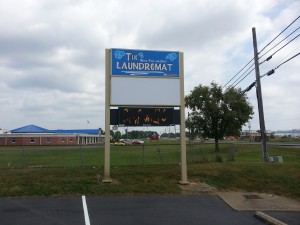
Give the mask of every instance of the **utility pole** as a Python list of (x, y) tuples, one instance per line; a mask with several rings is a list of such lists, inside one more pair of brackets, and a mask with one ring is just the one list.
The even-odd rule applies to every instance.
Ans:
[(188, 115), (189, 129), (188, 127), (189, 131), (189, 145), (191, 141), (191, 127), (190, 129), (191, 125), (190, 120), (190, 115), (188, 111)]
[(248, 133), (250, 143), (251, 141), (251, 124), (250, 121), (248, 125), (249, 130)]
[(253, 41), (254, 53), (255, 68), (256, 76), (256, 89), (258, 105), (259, 116), (260, 126), (261, 137), (262, 149), (262, 159), (266, 162), (268, 162), (268, 155), (266, 139), (266, 133), (264, 116), (263, 105), (261, 89), (260, 76), (259, 65), (258, 58), (257, 45), (256, 32), (255, 28), (256, 27), (252, 28)]

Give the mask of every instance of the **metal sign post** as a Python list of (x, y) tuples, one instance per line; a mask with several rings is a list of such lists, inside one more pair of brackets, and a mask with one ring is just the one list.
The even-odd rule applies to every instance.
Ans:
[(189, 184), (188, 180), (187, 179), (187, 168), (186, 149), (186, 144), (185, 125), (185, 109), (184, 90), (184, 68), (183, 57), (183, 53), (180, 53), (180, 80), (181, 78), (180, 87), (180, 133), (181, 153), (181, 177), (180, 184)]
[(112, 181), (110, 177), (110, 92), (111, 94), (110, 82), (111, 60), (111, 50), (106, 48), (105, 53), (105, 141), (104, 162), (104, 177), (102, 181), (102, 182), (107, 183), (111, 182)]

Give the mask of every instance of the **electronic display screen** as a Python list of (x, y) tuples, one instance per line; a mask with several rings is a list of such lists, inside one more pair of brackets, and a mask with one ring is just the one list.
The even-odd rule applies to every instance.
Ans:
[(145, 108), (119, 107), (119, 125), (122, 126), (166, 126), (173, 125), (173, 118), (174, 108)]

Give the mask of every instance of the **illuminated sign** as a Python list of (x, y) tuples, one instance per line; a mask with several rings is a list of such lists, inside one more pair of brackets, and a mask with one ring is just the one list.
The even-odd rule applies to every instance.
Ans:
[(152, 51), (138, 50), (116, 49), (112, 49), (112, 67), (111, 76), (133, 76), (156, 77), (163, 77), (167, 78), (172, 77), (179, 77), (179, 52), (172, 52)]
[(118, 108), (119, 114), (119, 125), (122, 126), (167, 126), (172, 125), (174, 124), (173, 119), (174, 108), (138, 108), (124, 107), (120, 107)]

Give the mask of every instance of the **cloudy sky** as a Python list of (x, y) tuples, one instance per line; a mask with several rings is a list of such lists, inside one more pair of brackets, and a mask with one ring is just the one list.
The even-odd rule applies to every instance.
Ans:
[[(235, 74), (253, 58), (252, 26), (256, 28), (259, 51), (294, 20), (299, 16), (300, 0), (178, 0), (62, 0), (58, 1), (48, 0), (0, 0), (0, 128), (8, 130), (32, 124), (49, 129), (104, 128), (105, 119), (104, 112), (105, 86), (104, 56), (106, 48), (117, 48), (178, 51), (184, 52), (185, 66), (185, 94), (189, 93), (198, 84), (209, 85), (212, 80), (224, 86)], [(293, 129), (300, 128), (300, 55), (276, 70), (275, 74), (261, 79), (266, 126), (266, 130)], [(273, 59), (261, 65), (260, 72), (264, 74), (300, 51), (300, 37), (274, 55)], [(259, 129), (257, 102), (254, 87), (247, 95), (255, 110), (254, 118), (250, 121), (252, 130)], [(245, 89), (256, 79), (253, 72), (235, 87)], [(283, 39), (300, 26), (300, 18), (276, 40), (273, 44)], [(285, 40), (281, 46), (300, 33), (298, 29), (294, 34)], [(261, 59), (261, 60), (274, 52), (278, 47)]]

